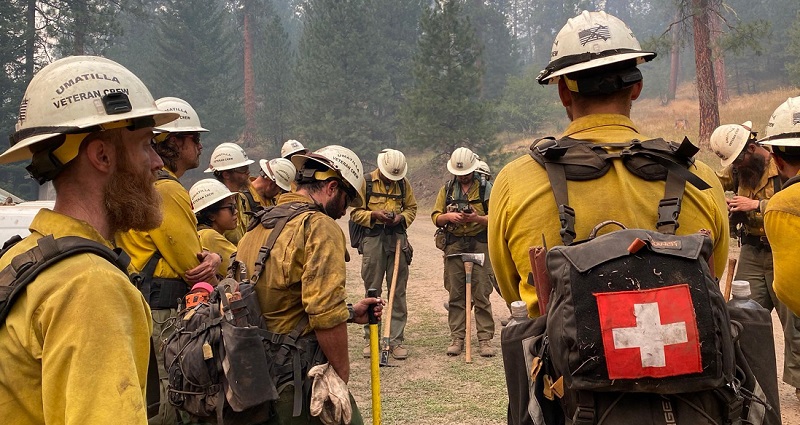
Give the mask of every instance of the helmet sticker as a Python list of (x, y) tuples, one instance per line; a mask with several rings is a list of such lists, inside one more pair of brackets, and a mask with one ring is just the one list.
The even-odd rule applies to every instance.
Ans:
[(609, 27), (605, 25), (596, 24), (594, 27), (584, 30), (580, 31), (578, 34), (580, 41), (581, 45), (584, 46), (589, 42), (601, 40), (606, 41), (611, 38), (611, 33)]

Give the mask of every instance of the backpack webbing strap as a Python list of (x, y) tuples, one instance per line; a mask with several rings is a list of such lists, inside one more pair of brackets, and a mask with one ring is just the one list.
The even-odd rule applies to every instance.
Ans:
[(575, 225), (575, 212), (569, 205), (568, 197), (567, 182), (564, 165), (559, 163), (551, 162), (545, 162), (545, 168), (548, 176), (558, 209), (561, 227), (559, 232), (564, 245), (570, 245), (574, 240), (576, 236)]
[(658, 208), (658, 217), (656, 225), (656, 229), (661, 233), (674, 235), (679, 225), (678, 219), (680, 214), (683, 195), (685, 191), (686, 179), (669, 169), (665, 186), (665, 193), (663, 199), (660, 200)]
[(576, 403), (577, 406), (574, 414), (572, 418), (572, 425), (594, 425), (597, 416), (596, 412), (594, 395), (592, 392), (579, 390), (575, 391)]
[(800, 175), (796, 176), (795, 176), (789, 179), (782, 185), (782, 189), (785, 189), (790, 186), (796, 183), (800, 182)]
[(250, 281), (254, 283), (258, 281), (263, 271), (265, 264), (278, 237), (287, 223), (300, 214), (311, 211), (318, 211), (318, 208), (312, 204), (298, 202), (274, 207), (267, 210), (264, 214), (260, 215), (262, 225), (267, 228), (273, 228), (265, 243), (259, 250), (254, 267), (254, 271)]
[(264, 208), (264, 207), (259, 204), (255, 199), (252, 194), (249, 190), (241, 190), (239, 193), (243, 195), (247, 202), (250, 212), (255, 213)]
[(292, 331), (288, 334), (270, 334), (272, 343), (281, 345), (275, 356), (275, 365), (286, 365), (287, 357), (291, 354), (292, 358), (291, 363), (291, 368), (288, 370), (281, 368), (275, 371), (277, 377), (291, 371), (294, 389), (293, 417), (297, 417), (302, 413), (303, 401), (303, 380), (301, 355), (300, 351), (297, 347), (298, 341), (309, 322), (309, 316), (304, 314)]
[(488, 214), (488, 200), (485, 199), (486, 186), (484, 182), (479, 182), (479, 199), (471, 201), (467, 200), (455, 200), (453, 195), (456, 179), (446, 181), (446, 197), (445, 201), (446, 205), (448, 205), (461, 202), (461, 203), (474, 204), (480, 203), (483, 207), (485, 214)]
[(162, 257), (161, 253), (157, 249), (148, 260), (140, 272), (131, 274), (130, 279), (132, 282), (145, 298), (148, 304), (152, 306), (151, 302), (152, 284), (154, 276), (154, 272), (158, 262)]
[(12, 259), (9, 265), (0, 271), (0, 323), (4, 322), (12, 307), (14, 302), (26, 287), (30, 283), (43, 271), (52, 265), (68, 257), (82, 253), (88, 253), (96, 255), (108, 261), (127, 275), (127, 267), (130, 261), (128, 255), (118, 248), (113, 250), (97, 242), (85, 238), (74, 236), (69, 236), (56, 239), (50, 234), (37, 240), (37, 245), (25, 252), (19, 254)]
[[(382, 196), (393, 199), (400, 199), (401, 206), (401, 210), (404, 210), (405, 206), (405, 197), (406, 193), (405, 186), (405, 179), (397, 180), (400, 190), (400, 194), (398, 195), (385, 193), (379, 194)], [(373, 187), (373, 183), (371, 173), (365, 173), (366, 192), (365, 193), (365, 209), (367, 205), (368, 206), (370, 198), (374, 193), (372, 189)]]

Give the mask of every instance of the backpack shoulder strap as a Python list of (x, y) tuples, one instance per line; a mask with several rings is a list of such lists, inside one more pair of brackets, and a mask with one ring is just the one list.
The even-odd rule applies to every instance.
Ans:
[[(530, 156), (546, 170), (558, 208), (560, 221), (562, 225), (560, 232), (563, 244), (568, 245), (572, 243), (576, 235), (574, 228), (575, 220), (575, 213), (568, 202), (567, 180), (590, 180), (602, 177), (611, 168), (611, 161), (620, 158), (631, 173), (645, 180), (665, 180), (665, 194), (659, 203), (656, 227), (659, 232), (667, 234), (674, 234), (679, 225), (678, 218), (686, 183), (690, 183), (702, 190), (710, 187), (706, 182), (688, 170), (698, 149), (685, 138), (681, 144), (667, 142), (662, 139), (654, 139), (645, 141), (633, 140), (621, 143), (596, 144), (569, 138), (556, 139), (552, 137), (535, 140), (530, 148)], [(620, 153), (608, 153), (607, 148), (621, 148)]]
[(273, 228), (265, 243), (260, 249), (254, 267), (254, 271), (250, 281), (254, 284), (257, 282), (263, 272), (265, 264), (278, 237), (287, 223), (296, 217), (304, 213), (309, 212), (313, 213), (319, 211), (317, 205), (301, 202), (284, 204), (264, 210), (264, 213), (260, 215), (262, 225), (266, 228)]
[(406, 187), (405, 182), (405, 178), (398, 180), (398, 184), (400, 189), (400, 198), (401, 210), (405, 209)]
[(263, 208), (260, 204), (255, 201), (255, 199), (249, 190), (242, 190), (239, 192), (243, 195), (246, 200), (248, 204), (249, 210), (252, 212), (256, 212), (261, 209)]
[(486, 198), (486, 181), (485, 179), (481, 179), (479, 183), (479, 196), (483, 207), (484, 213), (488, 215), (489, 210), (488, 209), (488, 201)]
[(364, 204), (366, 208), (367, 207), (369, 203), (369, 199), (373, 193), (372, 187), (373, 189), (373, 182), (371, 177), (371, 173), (364, 173), (365, 183), (366, 183), (365, 202)]
[(453, 202), (454, 200), (453, 194), (455, 183), (455, 179), (450, 179), (452, 180), (449, 180), (445, 183), (446, 191), (445, 190), (446, 195), (445, 204), (449, 204)]
[[(43, 271), (52, 265), (68, 257), (82, 253), (90, 253), (105, 259), (117, 267), (127, 275), (127, 268), (130, 258), (119, 248), (112, 250), (100, 243), (76, 236), (71, 236), (55, 239), (51, 234), (37, 240), (37, 245), (25, 252), (18, 254), (11, 260), (10, 264), (0, 271), (0, 323), (4, 322), (14, 302), (26, 287), (30, 283)], [(8, 248), (4, 248), (4, 254)]]
[[(786, 181), (782, 186), (782, 190), (785, 189), (794, 184), (800, 182), (800, 176), (794, 176)], [(778, 180), (780, 179), (775, 179)]]

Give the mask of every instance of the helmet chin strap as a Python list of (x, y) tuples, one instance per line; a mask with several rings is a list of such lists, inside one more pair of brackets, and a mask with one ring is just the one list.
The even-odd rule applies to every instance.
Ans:
[(331, 216), (327, 211), (327, 210), (324, 205), (319, 202), (313, 195), (309, 194), (308, 196), (313, 200), (315, 205), (322, 210), (325, 215)]

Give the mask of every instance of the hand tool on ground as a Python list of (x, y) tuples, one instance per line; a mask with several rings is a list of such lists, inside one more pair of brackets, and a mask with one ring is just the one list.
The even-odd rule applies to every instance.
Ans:
[[(379, 362), (378, 320), (375, 314), (374, 309), (375, 305), (370, 303), (367, 310), (370, 335), (370, 361), (372, 400), (372, 407), (373, 425), (381, 425), (380, 379)], [(369, 289), (366, 296), (372, 298), (377, 297), (377, 289)]]
[(390, 366), (389, 362), (390, 346), (390, 336), (393, 308), (393, 304), (398, 275), (400, 258), (402, 241), (400, 237), (397, 237), (395, 248), (394, 265), (391, 283), (389, 290), (387, 307), (388, 315), (384, 314), (385, 319), (385, 323), (383, 327), (383, 342), (380, 360), (380, 366)]
[(472, 300), (472, 294), (471, 281), (473, 265), (477, 264), (482, 267), (484, 263), (485, 254), (481, 253), (461, 253), (459, 254), (451, 254), (447, 257), (461, 257), (464, 264), (466, 279), (466, 301), (465, 305), (466, 315), (465, 360), (466, 363), (472, 363), (471, 352), (471, 322)]
[(725, 302), (729, 302), (731, 294), (732, 282), (734, 278), (734, 273), (738, 259), (732, 258), (728, 260), (727, 271), (724, 288), (724, 292), (723, 293)]

